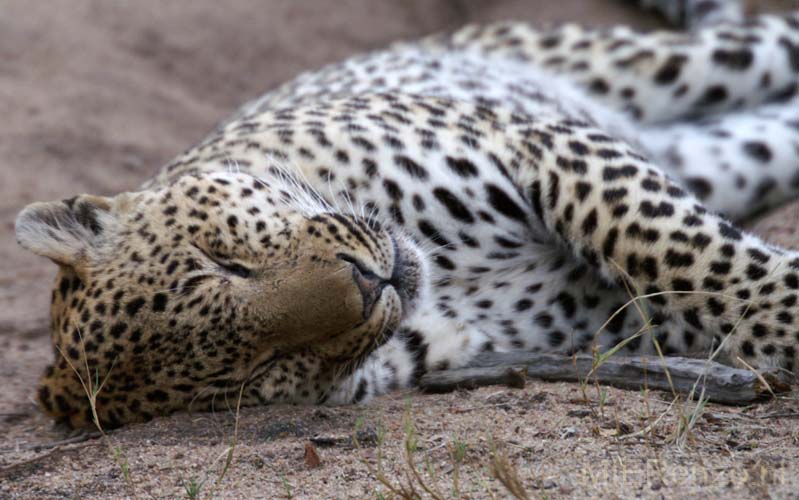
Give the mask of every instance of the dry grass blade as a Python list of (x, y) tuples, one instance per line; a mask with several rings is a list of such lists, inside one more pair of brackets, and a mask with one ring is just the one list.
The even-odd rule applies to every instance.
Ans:
[[(379, 421), (378, 426), (377, 451), (377, 467), (373, 466), (366, 457), (362, 457), (361, 461), (366, 466), (369, 473), (393, 495), (403, 500), (418, 500), (420, 497), (413, 485), (413, 482), (408, 479), (406, 474), (406, 482), (399, 481), (397, 485), (385, 475), (383, 468), (383, 445), (385, 442), (385, 430)], [(358, 436), (360, 431), (365, 421), (363, 414), (357, 419), (352, 436), (352, 440), (356, 450), (361, 452), (362, 448)]]
[(114, 446), (101, 424), (97, 410), (97, 397), (100, 392), (108, 380), (113, 369), (116, 363), (116, 357), (112, 363), (101, 383), (99, 380), (99, 374), (95, 369), (95, 384), (92, 383), (91, 371), (88, 362), (88, 357), (85, 348), (85, 344), (80, 327), (76, 325), (76, 330), (78, 333), (81, 351), (86, 372), (86, 378), (84, 379), (80, 372), (65, 353), (56, 344), (56, 349), (78, 378), (89, 402), (92, 415), (93, 422), (114, 459), (120, 469), (123, 479), (133, 498), (138, 500), (139, 495), (130, 475), (129, 463), (121, 448)]
[(241, 402), (246, 381), (241, 384), (237, 400), (235, 416), (234, 431), (233, 437), (228, 451), (223, 469), (215, 482), (216, 486), (219, 485), (225, 476), (233, 462), (234, 454), (238, 439), (239, 424), (240, 416)]
[(413, 477), (421, 488), (435, 500), (444, 500), (443, 496), (433, 485), (428, 483), (422, 476), (414, 460), (413, 455), (416, 451), (417, 447), (417, 440), (415, 427), (411, 419), (409, 403), (406, 412), (406, 436), (404, 449), (406, 465)]
[(531, 500), (531, 498), (525, 489), (521, 480), (515, 467), (510, 461), (505, 454), (500, 453), (496, 450), (492, 453), (490, 465), (492, 475), (503, 485), (512, 496), (518, 500)]
[(759, 370), (757, 370), (741, 358), (739, 356), (735, 359), (742, 365), (756, 376), (762, 385), (764, 389), (772, 395), (775, 399), (777, 396), (775, 392)]

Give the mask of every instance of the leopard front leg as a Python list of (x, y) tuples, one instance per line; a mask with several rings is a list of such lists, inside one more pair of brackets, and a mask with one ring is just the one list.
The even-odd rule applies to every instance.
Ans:
[(334, 384), (324, 402), (332, 405), (364, 402), (376, 396), (415, 385), (424, 374), (430, 371), (452, 369), (466, 366), (478, 353), (494, 349), (494, 342), (488, 335), (473, 325), (445, 317), (431, 307), (424, 307), (406, 319), (396, 331), (387, 333), (392, 337), (374, 352), (351, 374)]
[(625, 143), (612, 139), (594, 128), (573, 120), (553, 120), (515, 127), (513, 133), (520, 149), (528, 153), (525, 163), (512, 174), (546, 228), (577, 256), (599, 271), (606, 279), (622, 284), (626, 282), (653, 306), (681, 317), (697, 335), (720, 338), (727, 359), (759, 367), (780, 366), (792, 370), (796, 367), (796, 349), (799, 342), (799, 253), (772, 247), (708, 210), (684, 188), (673, 183), (659, 168), (631, 150)]

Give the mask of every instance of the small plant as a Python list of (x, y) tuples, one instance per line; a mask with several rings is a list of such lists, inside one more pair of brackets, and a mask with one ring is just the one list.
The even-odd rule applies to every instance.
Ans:
[[(382, 424), (382, 420), (378, 422), (377, 441), (377, 463), (375, 468), (367, 459), (362, 460), (369, 472), (394, 496), (404, 500), (418, 500), (422, 498), (422, 492), (426, 493), (435, 500), (442, 500), (446, 498), (440, 494), (437, 489), (427, 484), (417, 467), (412, 455), (418, 451), (418, 440), (414, 423), (411, 416), (410, 401), (408, 401), (404, 418), (404, 425), (405, 437), (403, 442), (404, 468), (404, 482), (401, 477), (396, 483), (385, 474), (383, 463), (384, 457), (383, 447), (385, 443), (386, 431)], [(360, 450), (360, 444), (357, 436), (365, 420), (361, 415), (356, 421), (353, 439), (356, 449)], [(427, 466), (429, 476), (432, 472), (432, 467), (428, 461)]]
[[(402, 471), (392, 475), (385, 473), (383, 447), (386, 442), (386, 432), (381, 420), (378, 425), (376, 465), (365, 458), (361, 459), (370, 473), (389, 492), (388, 496), (381, 492), (375, 492), (376, 499), (397, 498), (404, 500), (420, 500), (429, 498), (434, 500), (457, 499), (463, 498), (461, 478), (461, 469), (469, 448), (468, 444), (460, 437), (454, 437), (447, 445), (448, 456), (452, 463), (452, 480), (448, 496), (441, 492), (446, 490), (441, 483), (443, 475), (437, 473), (428, 456), (424, 459), (422, 468), (414, 456), (420, 453), (419, 438), (408, 401), (403, 423), (404, 433), (402, 452)], [(477, 487), (481, 493), (490, 498), (496, 498), (489, 483), (491, 477), (497, 480), (515, 498), (524, 500), (530, 498), (524, 489), (518, 472), (512, 462), (503, 455), (497, 453), (492, 444), (492, 451), (486, 469), (488, 473), (471, 479), (472, 487)], [(353, 438), (356, 450), (361, 450), (358, 435), (365, 421), (361, 415), (356, 422)]]
[(692, 431), (704, 412), (708, 399), (701, 396), (691, 411), (686, 414), (684, 411), (680, 411), (680, 415), (675, 433), (675, 442), (679, 448), (684, 447), (690, 439), (692, 435)]
[(292, 488), (290, 484), (286, 478), (285, 475), (281, 475), (280, 478), (285, 494), (286, 498), (290, 498), (289, 499), (293, 498)]
[(236, 405), (234, 429), (233, 435), (227, 451), (224, 465), (215, 482), (215, 487), (219, 487), (222, 481), (232, 465), (235, 451), (238, 440), (238, 435), (240, 416), (241, 404), (245, 383), (246, 382), (242, 382), (239, 391)]
[(117, 446), (115, 449), (115, 460), (119, 463), (123, 475), (123, 479), (127, 482), (130, 481), (130, 471), (128, 462), (122, 451), (121, 447)]
[(453, 495), (456, 499), (461, 499), (460, 484), (460, 471), (461, 465), (466, 456), (467, 448), (467, 443), (458, 437), (455, 437), (449, 446), (449, 451), (450, 457), (453, 463), (453, 483), (452, 487)]
[(188, 482), (184, 482), (183, 486), (186, 493), (186, 497), (191, 500), (195, 500), (200, 498), (202, 488), (204, 484), (204, 481), (198, 482), (195, 477), (191, 477)]
[(213, 498), (218, 496), (221, 486), (222, 481), (231, 468), (234, 459), (236, 446), (238, 441), (238, 434), (240, 415), (241, 403), (244, 387), (244, 383), (242, 383), (238, 392), (238, 398), (236, 404), (234, 426), (233, 434), (226, 449), (215, 458), (206, 468), (203, 479), (198, 483), (200, 487), (204, 486), (210, 479), (220, 460), (225, 459), (221, 470), (218, 474), (206, 496)]

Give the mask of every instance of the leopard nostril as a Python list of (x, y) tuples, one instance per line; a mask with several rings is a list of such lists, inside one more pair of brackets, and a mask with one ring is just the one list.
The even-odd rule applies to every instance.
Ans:
[(383, 290), (389, 282), (367, 268), (355, 259), (345, 254), (340, 254), (336, 257), (351, 264), (352, 270), (352, 276), (362, 296), (363, 302), (363, 318), (369, 318), (375, 305), (380, 298)]

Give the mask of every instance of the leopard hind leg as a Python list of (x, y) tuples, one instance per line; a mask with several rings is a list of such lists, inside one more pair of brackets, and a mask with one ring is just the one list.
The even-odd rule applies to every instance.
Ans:
[(641, 146), (652, 160), (689, 189), (710, 209), (734, 220), (741, 220), (799, 196), (799, 97), (788, 102), (763, 106), (750, 110), (731, 113), (695, 122), (678, 123), (647, 128), (641, 131), (638, 138)]
[(641, 7), (655, 10), (673, 25), (680, 28), (693, 29), (718, 24), (725, 22), (734, 23), (743, 21), (743, 6), (741, 0), (630, 0)]

